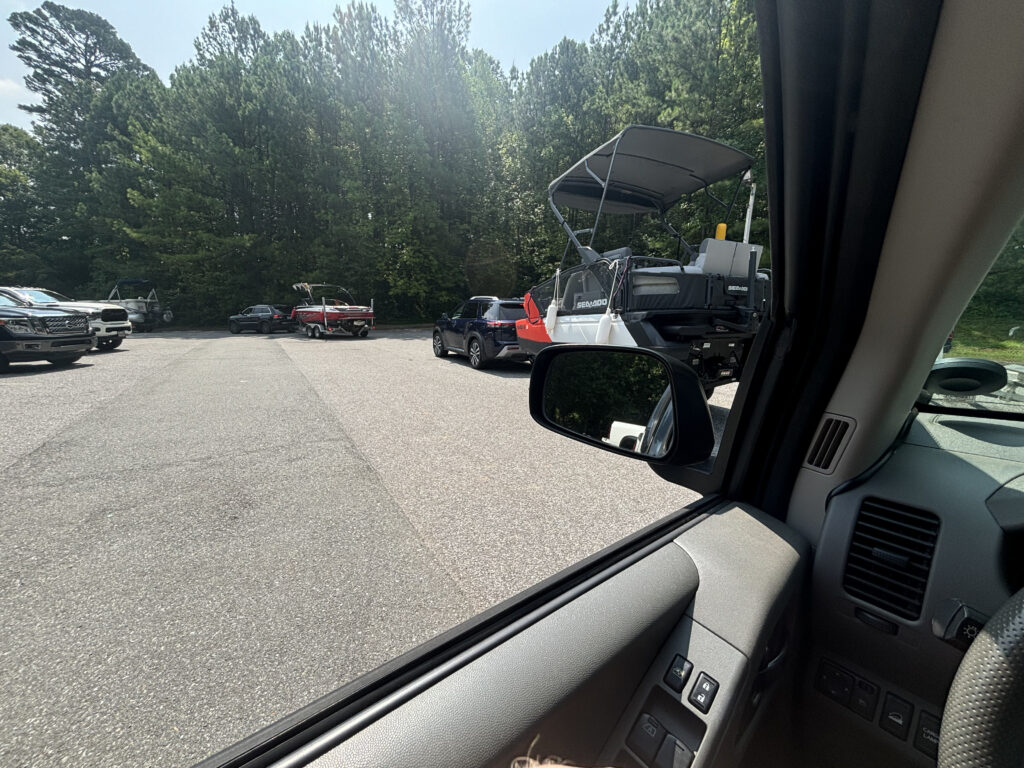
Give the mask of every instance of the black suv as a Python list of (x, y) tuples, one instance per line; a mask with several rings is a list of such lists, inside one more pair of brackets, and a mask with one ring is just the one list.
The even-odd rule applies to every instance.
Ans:
[(229, 331), (236, 334), (244, 330), (252, 330), (256, 332), (267, 334), (280, 330), (294, 332), (299, 324), (291, 316), (291, 307), (283, 305), (269, 305), (265, 304), (247, 307), (239, 313), (229, 318)]
[(479, 369), (485, 367), (493, 360), (526, 361), (528, 356), (518, 343), (515, 325), (516, 320), (526, 317), (522, 298), (501, 299), (495, 296), (475, 296), (456, 307), (450, 316), (444, 313), (436, 323), (433, 334), (433, 351), (436, 357), (444, 357), (449, 351), (466, 355), (472, 367)]
[(33, 308), (11, 296), (0, 294), (0, 372), (5, 371), (12, 362), (27, 362), (44, 360), (58, 366), (70, 366), (96, 344), (96, 336), (90, 328), (88, 316), (80, 312), (58, 309)]

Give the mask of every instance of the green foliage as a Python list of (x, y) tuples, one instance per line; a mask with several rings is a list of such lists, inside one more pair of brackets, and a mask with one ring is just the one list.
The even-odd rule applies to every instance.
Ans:
[[(630, 123), (653, 123), (703, 133), (735, 145), (757, 158), (756, 179), (764, 181), (759, 66), (751, 0), (642, 0), (622, 10), (614, 1), (589, 43), (565, 39), (522, 71), (505, 72), (487, 52), (467, 49), (470, 9), (465, 0), (398, 0), (392, 20), (364, 1), (337, 8), (332, 24), (308, 26), (302, 35), (268, 33), (230, 4), (211, 16), (195, 41), (195, 55), (163, 85), (101, 17), (46, 1), (37, 11), (10, 14), (18, 38), (12, 47), (28, 68), (27, 85), (44, 98), (35, 108), (34, 137), (5, 125), (0, 135), (0, 279), (40, 283), (79, 296), (103, 297), (119, 276), (152, 279), (184, 323), (221, 325), (226, 315), (254, 301), (289, 301), (291, 283), (303, 280), (341, 283), (362, 302), (374, 297), (382, 320), (428, 321), (469, 293), (519, 294), (552, 274), (566, 242), (547, 205), (546, 185), (571, 163)], [(627, 240), (638, 252), (674, 255), (676, 245), (648, 222), (637, 220), (607, 227), (608, 248)], [(701, 200), (674, 213), (673, 223), (688, 239), (699, 241), (715, 223)], [(763, 194), (753, 222), (755, 235), (768, 233)], [(736, 211), (731, 236), (739, 236), (743, 210)]]
[(9, 47), (31, 71), (25, 78), (26, 88), (43, 96), (43, 104), (23, 107), (27, 111), (49, 117), (67, 101), (71, 93), (85, 84), (100, 86), (117, 71), (141, 66), (130, 47), (118, 37), (114, 28), (97, 14), (70, 8), (48, 1), (33, 12), (13, 12), (7, 20), (20, 37)]
[(950, 356), (983, 358), (1003, 363), (1024, 364), (1024, 222), (1022, 220), (1006, 244), (956, 326)]

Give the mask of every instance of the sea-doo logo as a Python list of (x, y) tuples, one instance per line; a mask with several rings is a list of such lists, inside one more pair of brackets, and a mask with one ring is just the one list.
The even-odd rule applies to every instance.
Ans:
[(748, 293), (748, 286), (740, 284), (731, 284), (727, 286), (726, 291), (730, 293)]
[(578, 295), (573, 305), (573, 310), (580, 310), (605, 308), (608, 303), (608, 299), (595, 292)]

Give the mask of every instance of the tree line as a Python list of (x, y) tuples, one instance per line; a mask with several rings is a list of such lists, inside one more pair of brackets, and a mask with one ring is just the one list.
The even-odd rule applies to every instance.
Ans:
[[(50, 2), (7, 18), (19, 37), (11, 47), (27, 68), (26, 87), (37, 95), (31, 133), (11, 125), (0, 125), (0, 284), (42, 284), (80, 298), (103, 298), (120, 276), (152, 279), (183, 323), (221, 325), (227, 315), (250, 303), (290, 301), (293, 281), (342, 283), (362, 302), (374, 297), (381, 321), (428, 321), (471, 293), (517, 295), (553, 274), (566, 242), (547, 206), (546, 185), (579, 158), (630, 123), (654, 124), (705, 135), (738, 147), (756, 158), (755, 179), (765, 189), (760, 72), (752, 0), (640, 0), (626, 9), (613, 1), (588, 42), (565, 39), (524, 68), (505, 71), (493, 57), (467, 45), (471, 8), (462, 0), (396, 0), (392, 19), (363, 1), (336, 8), (331, 24), (308, 24), (302, 34), (264, 32), (258, 20), (228, 5), (212, 16), (195, 40), (194, 55), (163, 83), (103, 17)], [(692, 242), (709, 233), (715, 222), (697, 202), (674, 211), (673, 223)], [(636, 221), (624, 235), (650, 251), (666, 247), (661, 231)], [(762, 194), (755, 215), (752, 240), (767, 245), (766, 201)], [(731, 222), (730, 237), (740, 237), (741, 211)]]

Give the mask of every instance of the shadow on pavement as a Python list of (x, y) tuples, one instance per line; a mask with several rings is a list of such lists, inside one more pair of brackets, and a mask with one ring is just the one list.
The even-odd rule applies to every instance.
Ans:
[(92, 363), (87, 361), (84, 359), (69, 366), (56, 366), (45, 361), (33, 362), (14, 362), (5, 370), (0, 371), (0, 377), (23, 377), (37, 375), (58, 374), (62, 372), (71, 371), (76, 369), (92, 367)]

